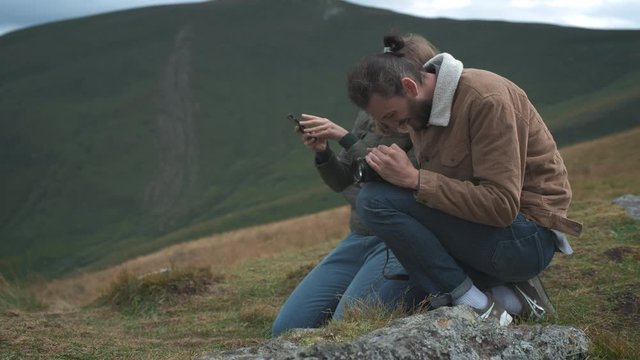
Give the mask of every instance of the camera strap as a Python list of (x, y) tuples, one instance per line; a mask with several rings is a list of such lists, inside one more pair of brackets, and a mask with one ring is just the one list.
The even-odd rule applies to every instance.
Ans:
[(390, 248), (386, 247), (386, 256), (385, 261), (382, 272), (383, 276), (386, 280), (409, 280), (409, 275), (405, 274), (399, 274), (387, 275), (386, 273), (386, 269), (389, 259), (389, 249)]

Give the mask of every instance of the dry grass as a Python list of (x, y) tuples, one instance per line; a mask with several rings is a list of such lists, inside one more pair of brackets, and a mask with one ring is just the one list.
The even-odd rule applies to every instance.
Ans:
[(97, 305), (109, 306), (115, 310), (125, 314), (134, 315), (147, 315), (152, 313), (162, 306), (169, 306), (177, 304), (185, 297), (200, 295), (211, 292), (212, 287), (222, 282), (224, 276), (212, 273), (209, 267), (202, 268), (182, 268), (154, 273), (141, 277), (136, 277), (124, 272), (120, 275), (116, 282), (112, 283), (108, 291), (98, 299)]
[(640, 175), (640, 128), (614, 135), (560, 149), (569, 172), (569, 176), (573, 187), (574, 197), (574, 203), (578, 202), (583, 203), (591, 201), (610, 201), (612, 197), (622, 194), (637, 191), (637, 186)]
[(41, 300), (35, 293), (32, 287), (27, 286), (23, 283), (9, 283), (0, 273), (0, 311), (7, 310), (13, 310), (36, 311), (45, 309), (46, 305)]
[(158, 271), (165, 268), (210, 267), (215, 271), (231, 267), (248, 259), (264, 257), (288, 251), (297, 250), (331, 239), (339, 238), (345, 236), (348, 230), (348, 206), (268, 224), (233, 231), (199, 239), (182, 244), (178, 244), (148, 255), (136, 258), (121, 264), (101, 271), (82, 273), (35, 286), (34, 291), (54, 310), (68, 309), (89, 303), (101, 295), (109, 285), (115, 281), (121, 273), (125, 272), (134, 276), (138, 276)]
[[(285, 339), (290, 340), (305, 346), (313, 345), (319, 343), (351, 341), (374, 330), (387, 326), (394, 320), (403, 317), (408, 316), (410, 312), (405, 308), (401, 306), (391, 309), (381, 303), (359, 302), (355, 302), (345, 309), (344, 315), (342, 319), (329, 321), (327, 325), (313, 332), (306, 332), (294, 331), (286, 332), (282, 335)], [(420, 308), (410, 313), (420, 313), (424, 310)]]
[[(270, 256), (259, 256), (229, 267), (220, 278), (216, 276), (214, 285), (202, 287), (193, 294), (189, 295), (174, 292), (172, 277), (164, 273), (143, 277), (161, 287), (160, 298), (156, 292), (146, 299), (153, 300), (153, 308), (151, 312), (123, 311), (111, 301), (105, 304), (59, 311), (28, 312), (18, 311), (0, 311), (0, 359), (45, 358), (72, 359), (179, 359), (195, 358), (214, 351), (261, 344), (269, 335), (271, 323), (286, 297), (312, 264), (316, 264), (340, 240), (340, 236), (310, 244), (301, 249), (294, 249)], [(134, 286), (131, 295), (147, 297), (139, 286)], [(163, 296), (165, 290), (171, 290), (169, 302)], [(130, 276), (125, 279), (128, 284)]]
[(624, 194), (640, 194), (640, 127), (627, 132), (561, 149), (569, 171), (574, 194), (570, 216), (584, 223), (583, 237), (570, 239), (576, 253), (572, 257), (556, 256), (544, 276), (549, 291), (557, 306), (561, 323), (582, 327), (592, 339), (592, 358), (640, 358), (640, 279), (640, 226), (637, 221), (629, 220), (622, 208), (611, 203), (613, 199)]

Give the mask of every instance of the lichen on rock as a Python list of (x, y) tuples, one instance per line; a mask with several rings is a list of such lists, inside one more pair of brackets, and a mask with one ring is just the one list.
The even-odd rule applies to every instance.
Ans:
[(281, 338), (271, 339), (260, 347), (239, 349), (205, 356), (202, 360), (222, 359), (229, 360), (252, 359), (424, 359), (434, 358), (467, 359), (583, 359), (587, 357), (589, 341), (586, 335), (582, 330), (566, 326), (552, 325), (514, 325), (507, 327), (500, 327), (497, 322), (478, 319), (474, 311), (465, 305), (454, 307), (443, 307), (423, 314), (419, 314), (395, 320), (386, 327), (368, 333), (351, 342), (333, 343), (322, 343), (305, 347)]

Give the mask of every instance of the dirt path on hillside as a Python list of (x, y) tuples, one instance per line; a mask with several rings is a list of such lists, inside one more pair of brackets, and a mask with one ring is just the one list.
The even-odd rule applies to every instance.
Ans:
[(158, 217), (157, 230), (162, 231), (169, 228), (182, 218), (186, 210), (179, 206), (179, 201), (189, 187), (194, 184), (198, 171), (196, 153), (195, 118), (195, 107), (190, 88), (191, 62), (191, 41), (193, 37), (192, 27), (187, 23), (177, 34), (175, 38), (174, 48), (168, 59), (159, 82), (159, 93), (157, 103), (157, 113), (153, 119), (157, 137), (158, 163), (158, 170), (151, 182), (146, 186), (144, 194), (143, 208)]

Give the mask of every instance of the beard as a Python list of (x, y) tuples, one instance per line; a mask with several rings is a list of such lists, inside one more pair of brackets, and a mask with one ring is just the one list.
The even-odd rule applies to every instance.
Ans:
[(409, 109), (411, 120), (409, 124), (413, 129), (415, 131), (421, 130), (427, 127), (429, 122), (432, 105), (432, 100), (411, 100), (409, 104)]

